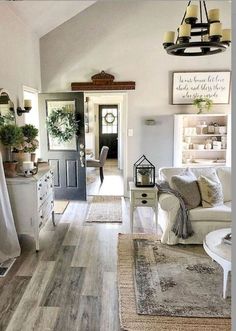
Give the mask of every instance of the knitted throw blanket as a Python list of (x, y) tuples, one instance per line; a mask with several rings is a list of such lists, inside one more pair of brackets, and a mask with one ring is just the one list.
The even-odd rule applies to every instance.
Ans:
[(171, 188), (167, 182), (158, 182), (160, 183), (156, 183), (156, 185), (158, 189), (158, 196), (162, 193), (166, 193), (175, 195), (178, 199), (180, 204), (180, 208), (178, 210), (175, 221), (171, 229), (178, 238), (186, 239), (191, 236), (192, 236), (194, 232), (193, 232), (192, 228), (191, 223), (188, 216), (188, 210), (185, 205), (184, 201), (180, 193), (177, 191)]

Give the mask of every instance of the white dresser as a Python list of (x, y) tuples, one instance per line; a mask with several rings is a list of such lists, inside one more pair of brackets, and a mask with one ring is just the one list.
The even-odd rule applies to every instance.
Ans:
[(46, 222), (47, 220), (51, 219), (54, 225), (54, 210), (53, 212), (54, 201), (53, 172), (49, 167), (45, 167), (41, 169), (40, 168), (37, 174), (29, 178), (19, 176), (14, 178), (6, 178), (9, 195), (16, 229), (17, 233), (29, 235), (34, 237), (37, 251), (39, 250), (39, 234), (40, 230)]

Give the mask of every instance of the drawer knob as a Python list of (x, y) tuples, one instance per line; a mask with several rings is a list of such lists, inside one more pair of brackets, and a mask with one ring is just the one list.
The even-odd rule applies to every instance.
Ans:
[(142, 200), (142, 203), (145, 204), (147, 203), (147, 200)]
[(40, 197), (40, 201), (41, 200), (44, 198)]
[(43, 219), (43, 216), (41, 214), (40, 218)]
[(47, 179), (45, 179), (45, 182), (47, 182)]
[(39, 187), (42, 187), (42, 184), (39, 184)]
[(142, 197), (147, 197), (147, 194), (146, 193), (142, 193)]

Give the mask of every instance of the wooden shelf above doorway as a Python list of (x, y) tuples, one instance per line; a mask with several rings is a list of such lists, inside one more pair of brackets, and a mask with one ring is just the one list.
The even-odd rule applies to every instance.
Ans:
[(104, 71), (101, 71), (101, 73), (96, 74), (91, 77), (92, 82), (72, 82), (71, 85), (71, 90), (74, 91), (78, 91), (97, 90), (134, 90), (135, 88), (135, 82), (133, 81), (116, 82), (114, 81), (115, 77), (113, 75), (109, 74)]

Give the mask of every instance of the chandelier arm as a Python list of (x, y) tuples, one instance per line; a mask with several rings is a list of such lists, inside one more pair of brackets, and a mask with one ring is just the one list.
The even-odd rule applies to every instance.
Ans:
[[(183, 24), (186, 14), (187, 9), (186, 9), (183, 17), (181, 22), (181, 26)], [(186, 8), (191, 4), (191, 0), (188, 2), (188, 4)]]
[(200, 15), (200, 22), (202, 23), (203, 22), (202, 19), (202, 3), (203, 2), (199, 1)]
[[(199, 1), (200, 15), (200, 19), (201, 25), (203, 23), (202, 18), (202, 3), (203, 2)], [(200, 38), (201, 36), (201, 41), (203, 41), (203, 30), (201, 27), (201, 31)]]
[[(185, 19), (186, 14), (187, 10), (187, 8), (184, 13), (184, 15), (181, 21), (181, 25), (182, 25)], [(177, 35), (175, 43), (177, 43), (179, 38), (179, 27), (177, 30)], [(191, 0), (188, 2), (186, 9), (191, 3)]]
[(207, 9), (205, 1), (203, 1), (204, 8), (207, 21), (209, 24), (209, 21)]

